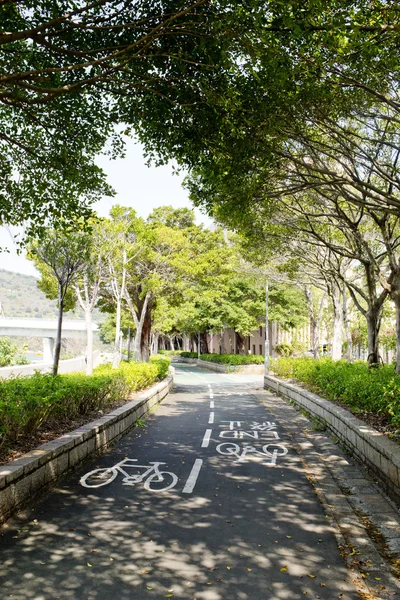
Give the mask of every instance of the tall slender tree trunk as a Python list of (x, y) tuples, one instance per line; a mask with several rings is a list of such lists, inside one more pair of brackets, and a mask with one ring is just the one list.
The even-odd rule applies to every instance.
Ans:
[(320, 326), (322, 319), (323, 310), (326, 298), (326, 294), (324, 293), (321, 298), (319, 304), (317, 313), (315, 310), (311, 288), (309, 286), (305, 286), (303, 289), (306, 299), (308, 308), (310, 323), (311, 345), (314, 358), (317, 359), (320, 357)]
[(85, 317), (87, 337), (86, 360), (86, 375), (93, 375), (93, 341), (92, 318), (92, 312), (88, 308), (85, 312)]
[(141, 335), (140, 344), (141, 360), (144, 362), (148, 362), (150, 357), (150, 347), (151, 325), (151, 310), (147, 308), (143, 323), (142, 331)]
[(151, 355), (156, 354), (158, 353), (159, 341), (160, 334), (157, 332), (156, 332), (152, 334), (151, 339)]
[(333, 360), (340, 360), (342, 357), (342, 337), (343, 315), (341, 297), (341, 291), (338, 285), (334, 285), (331, 296), (333, 305), (334, 317), (333, 327), (332, 346), (332, 351), (331, 355)]
[(203, 332), (205, 333), (201, 333), (200, 338), (200, 353), (203, 354), (208, 354), (209, 352), (208, 341), (207, 336), (207, 332)]
[[(136, 327), (133, 348), (133, 357), (135, 361), (140, 361), (149, 360), (150, 350), (150, 337), (148, 341), (147, 359), (144, 358), (143, 353), (143, 337), (144, 323), (150, 304), (150, 294), (148, 291), (142, 303), (138, 301), (138, 306), (134, 306), (132, 299), (126, 290), (124, 296)], [(151, 332), (151, 323), (150, 325), (150, 334)]]
[(239, 351), (239, 354), (243, 355), (246, 354), (245, 341), (245, 337), (240, 334), (241, 333), (235, 332), (236, 343), (236, 347)]
[(396, 326), (396, 358), (395, 371), (398, 376), (400, 373), (400, 303), (399, 298), (395, 303)]
[(190, 341), (189, 337), (187, 334), (183, 334), (182, 339), (182, 347), (183, 351), (189, 351), (189, 347)]
[(141, 350), (141, 339), (142, 335), (143, 323), (140, 321), (138, 321), (136, 327), (134, 340), (133, 347), (133, 359), (140, 362), (142, 361)]
[(397, 268), (393, 275), (390, 288), (391, 288), (390, 297), (393, 302), (395, 307), (396, 325), (396, 363), (395, 370), (396, 374), (400, 374), (400, 272)]
[(62, 326), (64, 306), (64, 291), (61, 286), (59, 286), (58, 297), (58, 312), (57, 329), (56, 336), (54, 353), (53, 366), (52, 372), (55, 377), (58, 373), (59, 363), (61, 351), (62, 330)]
[(219, 353), (221, 354), (225, 354), (224, 337), (224, 330), (221, 330), (218, 335), (219, 341)]
[(381, 322), (382, 310), (371, 307), (366, 313), (367, 330), (368, 340), (368, 355), (367, 360), (370, 367), (379, 365), (379, 333)]
[(113, 361), (112, 368), (114, 369), (119, 367), (121, 358), (120, 353), (120, 347), (121, 325), (121, 299), (118, 298), (116, 302), (116, 318), (115, 337), (114, 346)]
[(353, 362), (353, 346), (348, 312), (347, 297), (347, 293), (346, 288), (347, 287), (343, 286), (343, 318), (344, 328), (347, 345), (346, 351), (345, 353), (345, 357), (348, 362)]

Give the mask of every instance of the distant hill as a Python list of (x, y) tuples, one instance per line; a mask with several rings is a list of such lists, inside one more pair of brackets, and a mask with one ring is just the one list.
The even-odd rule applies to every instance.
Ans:
[(56, 301), (47, 299), (43, 292), (37, 288), (35, 277), (7, 271), (0, 268), (0, 301), (4, 317), (46, 318), (55, 318), (57, 315), (57, 308)]
[[(5, 317), (44, 318), (56, 318), (58, 313), (56, 300), (49, 300), (45, 295), (37, 286), (35, 277), (0, 269), (0, 301), (3, 313)], [(80, 308), (75, 309), (77, 310), (66, 313), (67, 318), (83, 319), (84, 315)], [(95, 321), (104, 320), (105, 315), (96, 311), (94, 318)]]
[[(7, 271), (0, 268), (0, 300), (2, 311), (1, 315), (8, 317), (37, 318), (56, 318), (58, 314), (57, 304), (55, 300), (49, 300), (37, 286), (35, 277)], [(75, 356), (85, 352), (85, 340), (64, 339), (62, 353), (63, 357)], [(42, 339), (34, 337), (17, 338), (20, 347), (24, 344), (28, 344), (29, 350), (35, 352), (42, 351)], [(78, 308), (65, 314), (66, 318), (83, 319), (84, 315), (82, 309)], [(105, 314), (95, 309), (93, 316), (95, 322), (100, 323), (106, 318)], [(109, 349), (101, 343), (99, 339), (95, 336), (94, 348)]]

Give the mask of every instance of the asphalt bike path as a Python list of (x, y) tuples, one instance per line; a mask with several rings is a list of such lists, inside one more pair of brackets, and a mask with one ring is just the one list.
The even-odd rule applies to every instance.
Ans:
[(359, 596), (342, 559), (332, 530), (285, 429), (254, 395), (255, 386), (261, 387), (261, 376), (252, 375), (242, 376), (211, 373), (189, 365), (177, 365), (176, 388), (145, 422), (146, 427), (137, 427), (103, 456), (85, 464), (33, 507), (14, 518), (0, 532), (0, 598), (47, 600), (58, 598), (65, 600), (146, 600), (163, 598), (201, 600), (295, 600), (309, 598), (356, 600)]

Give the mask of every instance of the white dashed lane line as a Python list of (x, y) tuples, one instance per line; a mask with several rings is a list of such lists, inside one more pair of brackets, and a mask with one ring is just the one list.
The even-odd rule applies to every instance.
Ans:
[(212, 429), (207, 429), (203, 438), (203, 440), (201, 446), (203, 448), (204, 448), (208, 447), (210, 440), (210, 439), (212, 433)]

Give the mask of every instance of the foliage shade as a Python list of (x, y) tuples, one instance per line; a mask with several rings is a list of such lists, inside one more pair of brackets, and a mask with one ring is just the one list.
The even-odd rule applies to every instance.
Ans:
[(356, 414), (368, 413), (382, 415), (390, 425), (400, 426), (400, 376), (395, 375), (393, 366), (383, 366), (378, 369), (369, 369), (365, 362), (349, 363), (345, 361), (332, 361), (329, 357), (317, 360), (309, 358), (279, 358), (271, 360), (271, 369), (278, 377), (298, 379), (313, 391), (331, 400), (340, 402), (350, 407), (351, 411)]

